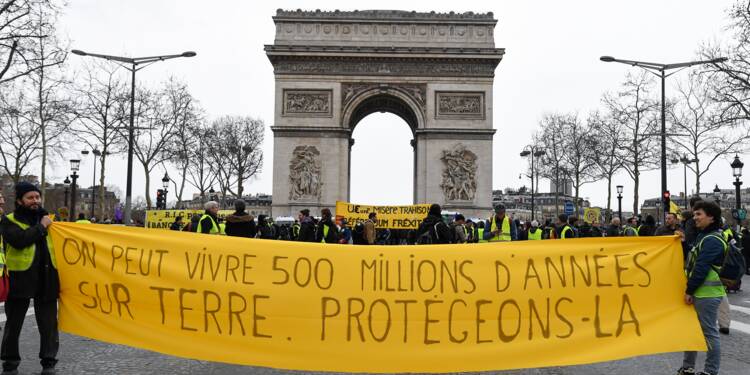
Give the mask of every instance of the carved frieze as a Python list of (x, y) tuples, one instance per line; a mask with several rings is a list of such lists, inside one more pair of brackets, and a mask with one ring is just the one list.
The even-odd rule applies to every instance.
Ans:
[(321, 168), (320, 153), (315, 146), (302, 145), (295, 147), (289, 167), (289, 174), (290, 184), (289, 199), (292, 201), (314, 201), (320, 198), (322, 185), (321, 176)]
[(462, 201), (473, 201), (475, 197), (477, 188), (477, 156), (471, 151), (461, 144), (457, 144), (451, 150), (444, 150), (441, 159), (443, 163), (443, 170), (441, 187), (447, 202)]
[(484, 119), (485, 115), (484, 92), (436, 92), (435, 98), (436, 118), (471, 119)]
[(343, 75), (430, 76), (490, 77), (494, 77), (494, 72), (499, 60), (457, 60), (427, 61), (415, 59), (411, 60), (367, 59), (333, 59), (324, 61), (308, 59), (287, 59), (276, 57), (272, 59), (275, 74), (335, 75)]
[(289, 90), (285, 89), (283, 92), (283, 116), (290, 116), (319, 117), (328, 117), (332, 116), (332, 90)]
[(426, 89), (426, 84), (394, 83), (396, 84), (367, 83), (342, 83), (342, 108), (344, 108), (355, 98), (363, 92), (375, 89), (385, 90), (389, 89), (393, 89), (398, 91), (409, 97), (416, 102), (423, 111), (425, 107)]

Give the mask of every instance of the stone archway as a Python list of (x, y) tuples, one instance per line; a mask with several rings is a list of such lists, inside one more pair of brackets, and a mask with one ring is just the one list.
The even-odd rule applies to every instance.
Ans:
[(279, 10), (275, 16), (276, 34), (275, 43), (264, 48), (273, 66), (276, 84), (275, 95), (273, 215), (292, 215), (304, 207), (316, 212), (325, 207), (332, 208), (337, 200), (347, 200), (349, 196), (350, 148), (352, 130), (361, 119), (374, 112), (390, 112), (402, 118), (410, 127), (414, 136), (414, 203), (435, 202), (471, 216), (485, 216), (491, 207), (493, 125), (492, 120), (492, 90), (495, 70), (505, 51), (495, 47), (493, 34), (496, 21), (491, 13), (444, 14), (395, 11), (312, 12)]

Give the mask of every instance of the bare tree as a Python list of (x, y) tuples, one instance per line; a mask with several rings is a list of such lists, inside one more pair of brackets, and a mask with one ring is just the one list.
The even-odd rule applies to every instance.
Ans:
[[(607, 181), (607, 215), (611, 215), (612, 183), (613, 175), (622, 169), (623, 149), (623, 131), (622, 124), (608, 115), (603, 115), (598, 111), (590, 114), (587, 121), (589, 125), (594, 143), (595, 155), (594, 153), (595, 171), (599, 178), (605, 178)], [(608, 222), (612, 217), (607, 217)]]
[(55, 18), (40, 18), (35, 16), (41, 14), (55, 14), (60, 10), (55, 1), (45, 0), (7, 0), (0, 2), (0, 84), (6, 83), (30, 73), (43, 67), (37, 64), (30, 64), (33, 59), (29, 52), (34, 50), (33, 45), (40, 36), (36, 31), (54, 29)]
[(263, 121), (249, 117), (233, 116), (224, 116), (214, 121), (213, 126), (219, 137), (219, 144), (226, 148), (226, 160), (236, 185), (236, 197), (242, 197), (244, 190), (244, 184), (261, 170), (263, 162), (262, 145), (264, 137), (263, 131), (265, 126)]
[(65, 92), (69, 83), (63, 75), (62, 70), (67, 55), (65, 46), (56, 36), (55, 24), (58, 16), (58, 10), (53, 7), (47, 7), (42, 4), (35, 4), (31, 15), (33, 28), (29, 40), (27, 59), (27, 65), (31, 70), (28, 76), (30, 87), (28, 86), (31, 109), (28, 113), (30, 122), (40, 134), (41, 162), (41, 179), (40, 188), (43, 200), (45, 196), (47, 164), (51, 155), (61, 156), (63, 139), (75, 117), (72, 102)]
[(176, 124), (173, 130), (174, 135), (166, 146), (168, 155), (168, 162), (176, 168), (179, 172), (177, 176), (172, 176), (171, 180), (174, 186), (174, 193), (179, 205), (183, 200), (184, 191), (188, 178), (188, 170), (190, 166), (191, 157), (194, 152), (199, 151), (199, 137), (196, 136), (199, 132), (198, 128), (201, 124), (204, 118), (202, 111), (197, 103), (190, 95), (184, 86), (175, 85), (167, 93), (174, 98), (170, 102), (172, 105), (172, 110)]
[(712, 92), (708, 81), (710, 76), (695, 72), (690, 74), (688, 80), (679, 83), (678, 88), (679, 95), (669, 112), (672, 121), (671, 131), (680, 135), (670, 139), (673, 150), (679, 155), (685, 155), (690, 159), (696, 159), (695, 163), (686, 166), (695, 174), (696, 183), (695, 188), (696, 194), (700, 192), (700, 179), (710, 168), (715, 161), (721, 157), (736, 152), (741, 152), (747, 148), (747, 142), (750, 137), (750, 130), (746, 121), (734, 119), (723, 118), (724, 109), (722, 104), (711, 99)]
[(657, 117), (658, 103), (651, 97), (650, 92), (654, 82), (644, 71), (636, 75), (628, 73), (620, 91), (616, 94), (605, 94), (603, 100), (606, 108), (612, 115), (613, 121), (617, 121), (622, 128), (623, 139), (622, 148), (624, 152), (621, 162), (623, 167), (634, 182), (633, 193), (633, 210), (634, 214), (638, 213), (640, 175), (643, 171), (656, 168), (659, 160), (658, 155), (659, 148), (654, 135), (659, 131)]
[(11, 85), (7, 85), (0, 93), (0, 156), (2, 160), (2, 167), (5, 173), (12, 178), (13, 184), (18, 183), (31, 163), (39, 157), (39, 133), (35, 127), (28, 122), (29, 103), (22, 90), (17, 90)]
[(570, 177), (565, 167), (565, 155), (567, 151), (565, 149), (563, 131), (566, 123), (570, 121), (569, 114), (552, 113), (544, 116), (540, 122), (541, 131), (541, 140), (545, 153), (539, 170), (541, 175), (555, 182), (555, 214), (559, 216), (559, 203), (560, 187)]
[(122, 151), (124, 146), (122, 138), (117, 131), (121, 127), (124, 115), (122, 111), (123, 103), (128, 101), (129, 96), (122, 81), (117, 76), (116, 69), (110, 65), (93, 62), (84, 66), (84, 70), (74, 90), (77, 111), (76, 113), (77, 119), (72, 125), (73, 132), (78, 139), (87, 144), (90, 148), (102, 150), (99, 158), (100, 168), (100, 176), (98, 196), (98, 212), (104, 212), (104, 200), (106, 169), (106, 163), (108, 156)]
[(563, 144), (565, 151), (562, 159), (564, 168), (568, 173), (573, 184), (575, 201), (575, 209), (576, 215), (579, 211), (579, 204), (580, 188), (584, 185), (595, 181), (597, 176), (595, 172), (596, 161), (595, 154), (595, 144), (589, 123), (584, 124), (579, 118), (577, 114), (572, 113), (566, 116), (566, 120), (562, 124)]
[(195, 141), (194, 145), (188, 150), (187, 171), (186, 179), (189, 184), (198, 190), (203, 203), (206, 194), (217, 179), (217, 175), (216, 171), (212, 166), (210, 154), (210, 145), (213, 140), (211, 138), (211, 131), (202, 122), (190, 129), (191, 136)]

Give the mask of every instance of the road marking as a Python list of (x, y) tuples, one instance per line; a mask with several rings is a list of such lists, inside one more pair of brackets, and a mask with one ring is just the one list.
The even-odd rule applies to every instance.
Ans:
[[(7, 321), (7, 318), (5, 314), (4, 313), (0, 313), (0, 323)], [(26, 316), (34, 315), (34, 308), (32, 307), (30, 307), (26, 314)], [(750, 330), (747, 332), (750, 333)], [(750, 325), (748, 326), (749, 328), (750, 326)]]
[(732, 321), (730, 325), (730, 332), (735, 330), (740, 331), (747, 334), (750, 334), (750, 324), (742, 323), (743, 322)]
[(730, 303), (730, 310), (733, 311), (737, 311), (745, 314), (750, 315), (750, 308), (742, 306), (732, 305)]

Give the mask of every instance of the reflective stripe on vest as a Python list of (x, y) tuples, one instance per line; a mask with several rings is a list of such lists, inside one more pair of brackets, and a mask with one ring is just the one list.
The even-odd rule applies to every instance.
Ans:
[(91, 221), (84, 219), (78, 219), (80, 220), (76, 220), (75, 223), (80, 224), (91, 224)]
[[(719, 274), (720, 268), (712, 264), (708, 273), (701, 286), (698, 287), (694, 293), (694, 297), (699, 298), (707, 298), (722, 297), (726, 295), (724, 286), (720, 279)], [(704, 240), (708, 237), (713, 237), (722, 242), (725, 257), (728, 249), (727, 243), (723, 239), (723, 233), (719, 234), (711, 233), (702, 238), (700, 242), (690, 250), (688, 264), (688, 278), (691, 276), (697, 259), (702, 247)]]
[(538, 229), (534, 232), (532, 234), (531, 229), (529, 229), (528, 234), (528, 239), (531, 240), (541, 240), (542, 238), (542, 230)]
[(322, 224), (323, 226), (323, 236), (321, 240), (321, 243), (326, 243), (326, 239), (328, 235), (330, 228), (328, 225)]
[(568, 225), (565, 225), (563, 229), (561, 230), (561, 234), (560, 239), (567, 239), (569, 238), (567, 234), (569, 232), (573, 232), (572, 228)]
[(478, 234), (479, 238), (478, 241), (479, 243), (483, 243), (488, 242), (488, 241), (484, 239), (483, 234), (484, 236), (484, 228), (478, 228)]
[[(639, 233), (637, 229), (629, 226), (626, 226), (624, 230), (623, 231), (623, 235), (626, 236), (639, 236)], [(631, 235), (627, 234), (629, 233), (630, 230)]]
[[(505, 241), (511, 241), (512, 239), (510, 232), (510, 222), (509, 217), (505, 216), (502, 223), (501, 228), (501, 233), (489, 239), (490, 242)], [(493, 215), (491, 219), (491, 226), (490, 231), (493, 232), (497, 230), (496, 218), (497, 217)]]
[(211, 215), (205, 214), (203, 214), (200, 219), (198, 223), (197, 229), (197, 233), (202, 233), (202, 223), (203, 221), (206, 217), (210, 218), (212, 225), (209, 231), (209, 234), (220, 234), (220, 230), (218, 225)]
[[(17, 249), (7, 242), (5, 244), (6, 255), (5, 253), (7, 269), (10, 271), (26, 271), (31, 267), (36, 250), (36, 244), (33, 244), (22, 249)], [(48, 235), (45, 236), (49, 253), (53, 267), (56, 268), (56, 262), (53, 245), (51, 237)], [(13, 213), (6, 216), (8, 220), (18, 226), (23, 230), (28, 230), (30, 226), (15, 219)]]

